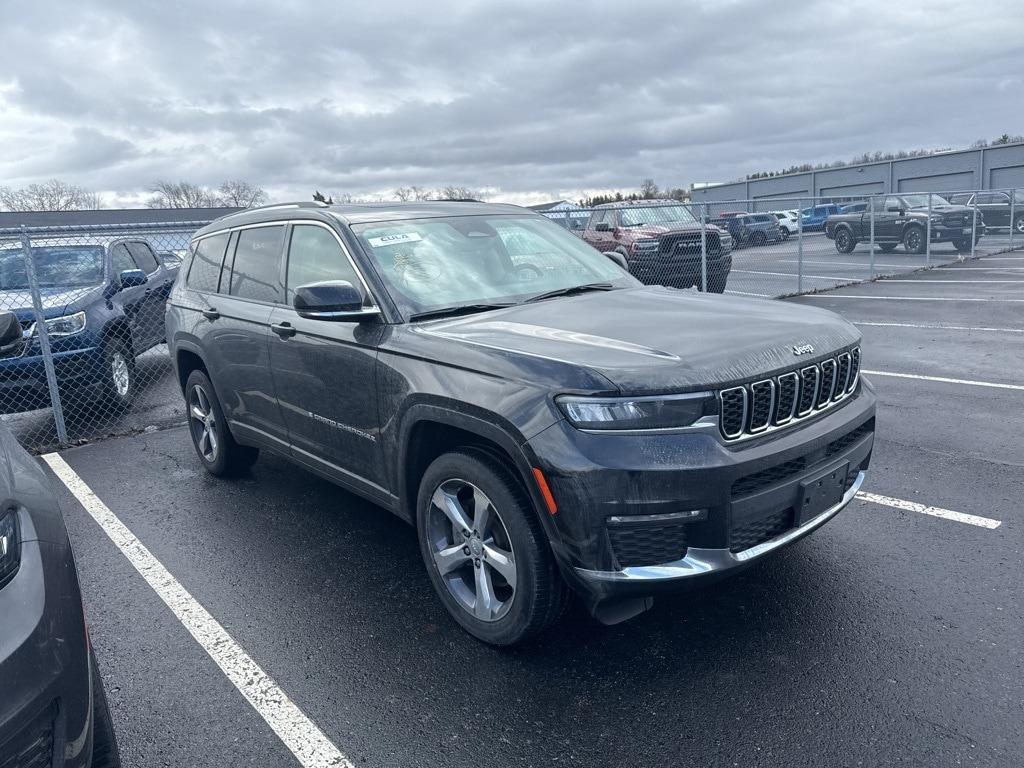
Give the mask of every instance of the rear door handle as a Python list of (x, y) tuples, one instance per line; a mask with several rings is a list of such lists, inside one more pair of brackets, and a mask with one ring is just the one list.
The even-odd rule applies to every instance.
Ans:
[(271, 330), (277, 334), (282, 338), (286, 338), (294, 336), (297, 330), (287, 322), (271, 324)]
[(212, 321), (218, 319), (221, 315), (216, 309), (212, 308), (208, 308), (206, 309), (200, 310), (205, 318)]

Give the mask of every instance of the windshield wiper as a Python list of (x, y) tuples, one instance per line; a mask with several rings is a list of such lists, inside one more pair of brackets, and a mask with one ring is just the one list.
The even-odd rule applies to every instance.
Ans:
[(613, 290), (616, 286), (611, 283), (603, 282), (601, 283), (592, 283), (573, 286), (557, 289), (539, 294), (526, 299), (524, 303), (534, 302), (555, 297), (569, 295), (591, 291), (604, 291)]
[(439, 308), (411, 314), (408, 319), (411, 321), (444, 317), (452, 317), (464, 314), (469, 314), (510, 307), (516, 304), (507, 302), (505, 303), (476, 303)]

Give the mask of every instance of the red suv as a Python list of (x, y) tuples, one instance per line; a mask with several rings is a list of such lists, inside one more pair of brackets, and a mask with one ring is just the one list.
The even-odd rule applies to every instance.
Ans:
[[(688, 288), (702, 283), (702, 269), (701, 224), (687, 207), (675, 201), (650, 200), (609, 203), (595, 207), (582, 234), (584, 241), (604, 252), (617, 252), (625, 258), (630, 272), (644, 283), (680, 288)], [(732, 262), (731, 254), (732, 240), (729, 234), (718, 226), (706, 225), (707, 291), (719, 293), (724, 292)]]

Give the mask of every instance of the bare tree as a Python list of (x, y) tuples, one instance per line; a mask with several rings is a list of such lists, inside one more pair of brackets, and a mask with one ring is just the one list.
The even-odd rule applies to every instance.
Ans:
[(393, 192), (393, 197), (400, 202), (407, 202), (413, 199), (413, 191), (411, 187), (398, 187)]
[(0, 187), (0, 208), (12, 211), (33, 211), (54, 210), (59, 211), (96, 209), (102, 206), (102, 198), (98, 193), (57, 179), (52, 179), (42, 183), (31, 184), (19, 189), (11, 189), (7, 187)]
[(260, 187), (245, 180), (237, 179), (224, 181), (218, 188), (218, 201), (222, 206), (230, 207), (251, 208), (266, 204), (269, 195)]
[(217, 203), (215, 195), (207, 188), (185, 181), (173, 182), (165, 180), (156, 180), (148, 190), (153, 194), (147, 202), (147, 208), (193, 208), (216, 207)]
[(640, 188), (640, 196), (644, 199), (654, 199), (660, 197), (660, 191), (658, 186), (652, 178), (647, 178), (642, 181)]
[(478, 199), (479, 193), (467, 187), (463, 186), (448, 185), (438, 190), (436, 194), (437, 199), (442, 200), (459, 200)]

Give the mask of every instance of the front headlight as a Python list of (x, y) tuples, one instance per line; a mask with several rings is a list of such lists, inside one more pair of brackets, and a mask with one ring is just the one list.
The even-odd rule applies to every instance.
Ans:
[(689, 394), (648, 397), (603, 398), (568, 396), (559, 396), (556, 401), (568, 420), (578, 429), (627, 431), (672, 429), (691, 425), (703, 416), (713, 413), (716, 403), (714, 394), (709, 392)]
[(17, 521), (17, 510), (10, 509), (0, 515), (0, 588), (6, 585), (14, 576), (20, 567), (21, 549)]
[[(86, 315), (84, 311), (73, 314), (49, 319), (45, 321), (48, 336), (55, 337), (72, 335), (80, 332), (84, 330), (86, 326)], [(34, 324), (29, 335), (37, 335), (37, 329)]]

